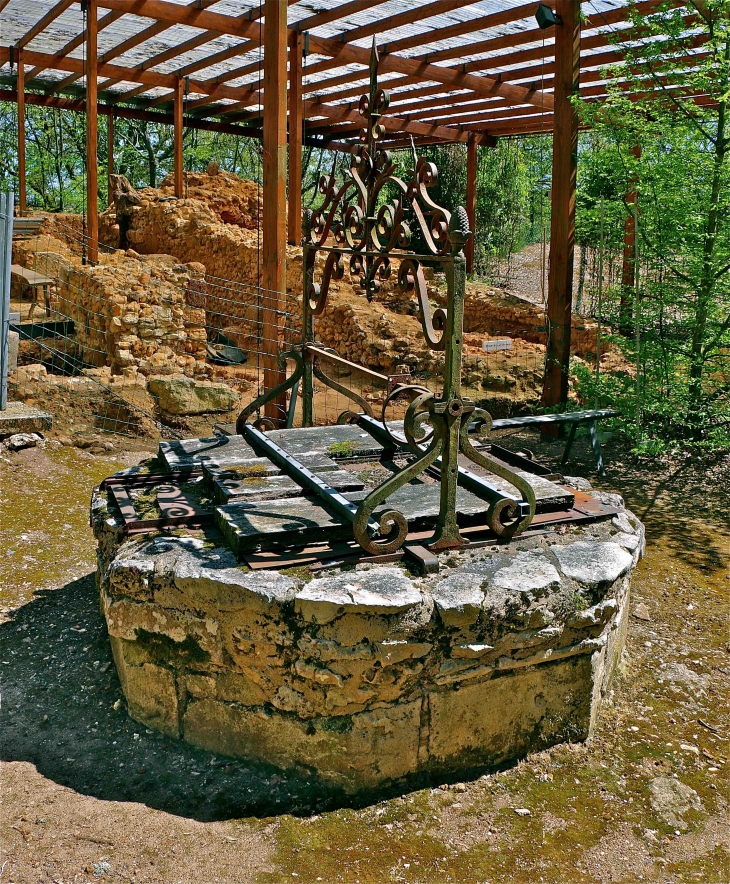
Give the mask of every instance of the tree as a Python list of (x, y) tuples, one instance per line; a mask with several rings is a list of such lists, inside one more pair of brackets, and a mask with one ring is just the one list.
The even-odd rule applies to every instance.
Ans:
[[(582, 116), (622, 166), (624, 182), (635, 178), (639, 199), (639, 246), (642, 258), (641, 296), (634, 306), (634, 320), (645, 333), (643, 351), (636, 354), (639, 372), (648, 371), (647, 379), (662, 379), (670, 400), (653, 403), (667, 425), (681, 423), (699, 438), (726, 420), (728, 388), (725, 378), (730, 325), (730, 173), (727, 107), (730, 84), (730, 0), (689, 0), (686, 7), (672, 9), (667, 5), (649, 15), (632, 8), (632, 44), (618, 44), (626, 62), (609, 70), (611, 85), (605, 102), (579, 104)], [(695, 36), (687, 40), (688, 27)]]

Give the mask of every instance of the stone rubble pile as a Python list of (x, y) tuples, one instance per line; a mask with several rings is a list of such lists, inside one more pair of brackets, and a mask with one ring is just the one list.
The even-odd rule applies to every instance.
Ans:
[[(261, 327), (255, 324), (256, 300), (252, 287), (257, 286), (261, 275), (260, 234), (256, 228), (255, 201), (261, 199), (260, 187), (214, 168), (204, 175), (189, 175), (187, 197), (177, 200), (172, 197), (172, 183), (168, 176), (159, 189), (146, 188), (136, 192), (122, 176), (114, 176), (114, 203), (100, 218), (101, 236), (112, 246), (130, 245), (139, 251), (172, 253), (181, 261), (201, 263), (207, 271), (204, 301), (208, 325), (220, 329), (245, 350)], [(316, 339), (350, 360), (389, 374), (405, 363), (414, 370), (437, 375), (441, 373), (444, 358), (426, 347), (413, 300), (397, 290), (398, 262), (394, 261), (390, 279), (384, 282), (375, 302), (369, 303), (346, 271), (344, 279), (332, 282), (327, 310), (316, 322)], [(465, 331), (489, 335), (514, 333), (525, 340), (544, 345), (544, 312), (533, 305), (484, 285), (467, 285)], [(299, 337), (302, 283), (301, 247), (287, 247), (287, 295), (281, 309), (290, 314), (282, 323), (284, 341), (294, 341)], [(434, 274), (427, 269), (430, 296), (435, 304), (443, 303), (446, 288), (435, 283)], [(470, 370), (484, 372), (487, 366), (484, 360), (473, 360)], [(234, 294), (224, 289), (220, 278), (236, 281)], [(495, 356), (494, 361), (507, 371), (513, 363)], [(582, 352), (583, 342), (576, 329), (576, 352)], [(534, 361), (544, 351), (539, 347), (531, 351)]]
[(56, 281), (53, 305), (57, 312), (74, 322), (74, 339), (79, 348), (78, 357), (86, 363), (97, 366), (109, 365), (116, 374), (128, 370), (146, 375), (180, 373), (205, 378), (211, 372), (205, 361), (206, 334), (204, 309), (192, 305), (203, 274), (199, 267), (183, 265), (169, 255), (142, 256), (130, 250), (100, 253), (97, 266), (83, 264), (81, 258), (64, 243), (48, 235), (42, 235), (33, 239), (13, 243), (14, 260)]
[[(114, 373), (156, 378), (182, 375), (200, 380), (210, 378), (213, 368), (206, 360), (206, 343), (219, 331), (249, 356), (249, 367), (257, 363), (266, 346), (262, 339), (262, 307), (273, 306), (281, 312), (278, 347), (284, 348), (301, 338), (302, 249), (290, 246), (287, 250), (287, 292), (266, 305), (260, 301), (262, 188), (210, 165), (206, 173), (187, 173), (185, 198), (175, 199), (171, 175), (157, 188), (134, 189), (123, 175), (111, 176), (112, 204), (100, 217), (100, 239), (114, 251), (102, 253), (96, 268), (81, 263), (82, 217), (71, 215), (46, 215), (41, 237), (14, 244), (14, 261), (58, 280), (51, 306), (75, 322), (75, 356), (92, 365), (110, 367)], [(546, 323), (542, 309), (521, 299), (481, 284), (467, 283), (464, 370), (467, 394), (499, 416), (526, 410), (537, 403), (541, 387)], [(408, 368), (424, 377), (440, 378), (443, 370), (443, 355), (426, 347), (414, 300), (397, 289), (398, 262), (394, 260), (392, 272), (373, 302), (368, 302), (349, 273), (331, 284), (327, 310), (316, 322), (316, 341), (352, 361), (387, 374)], [(579, 317), (573, 321), (573, 352), (581, 355), (595, 354), (596, 325)], [(434, 306), (443, 305), (446, 293), (443, 277), (426, 268), (429, 296)], [(483, 354), (480, 343), (486, 336), (512, 336), (513, 351)], [(197, 414), (201, 397), (193, 396), (190, 405)]]

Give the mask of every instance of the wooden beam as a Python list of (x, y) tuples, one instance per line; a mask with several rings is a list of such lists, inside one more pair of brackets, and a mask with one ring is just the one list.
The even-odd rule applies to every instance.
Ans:
[[(135, 108), (98, 104), (97, 114), (107, 116), (113, 115), (118, 118), (142, 120), (167, 125), (174, 125), (173, 115), (169, 113), (153, 112)], [(231, 124), (186, 118), (184, 124), (186, 128), (217, 132), (258, 139), (262, 137), (261, 129), (238, 126)], [(36, 106), (51, 107), (81, 113), (86, 113), (86, 104), (85, 100), (42, 95), (27, 93), (25, 97), (26, 103)], [(0, 90), (0, 101), (17, 102), (17, 90)], [(315, 144), (314, 139), (309, 139), (308, 143)]]
[(21, 49), (29, 43), (52, 23), (57, 18), (71, 6), (77, 0), (59, 0), (38, 22), (17, 41), (15, 45), (16, 49)]
[[(531, 60), (544, 61), (543, 55), (552, 56), (553, 47), (551, 43), (544, 49), (540, 46), (516, 53), (478, 60), (461, 65), (462, 73), (471, 73)], [(304, 93), (321, 93), (320, 98), (327, 99), (324, 90), (337, 88), (336, 98), (341, 99), (358, 95), (367, 87), (361, 84), (343, 92), (341, 85), (367, 79), (367, 69), (338, 75), (329, 79), (312, 82), (304, 87)], [(468, 47), (470, 55), (478, 50), (493, 52), (506, 48), (513, 48), (524, 43), (535, 43), (539, 38), (540, 32), (533, 28), (511, 34), (498, 36)], [(475, 29), (491, 27), (534, 13), (534, 6), (523, 6), (473, 20), (469, 24)], [(531, 79), (533, 84), (539, 81), (543, 73), (553, 69), (552, 59), (542, 71), (539, 65), (530, 69), (501, 71), (496, 76), (498, 80)], [(625, 19), (625, 8), (606, 11), (592, 26), (617, 24)], [(433, 61), (462, 56), (466, 48), (462, 46), (457, 49), (450, 48), (423, 56), (422, 61)], [(401, 76), (389, 81), (388, 88), (392, 90), (421, 81), (420, 76)], [(587, 50), (607, 45), (606, 34), (600, 33), (584, 39), (583, 48)], [(306, 73), (311, 74), (340, 65), (340, 59), (330, 59), (309, 66)], [(440, 87), (429, 86), (418, 90), (410, 90), (410, 97), (422, 93), (432, 94), (439, 88), (444, 91), (443, 82)], [(646, 13), (658, 5), (659, 0), (647, 0), (638, 6)], [(390, 55), (402, 47), (401, 41), (385, 44)], [(441, 39), (441, 31), (425, 32), (421, 45), (433, 33), (435, 39)], [(343, 42), (348, 42), (351, 31), (338, 35)], [(232, 78), (230, 72), (217, 78), (217, 83)], [(212, 100), (207, 98), (196, 101), (196, 106), (204, 106)], [(242, 104), (237, 108), (228, 110), (221, 108), (216, 112), (231, 113), (241, 108)], [(587, 65), (594, 64), (594, 55), (585, 59)], [(465, 33), (464, 23), (458, 24), (458, 33)], [(533, 92), (533, 87), (522, 84), (519, 88)], [(240, 68), (237, 72), (242, 75), (248, 68)], [(546, 110), (553, 98), (548, 96)], [(444, 29), (444, 33), (451, 33), (452, 29)], [(419, 8), (427, 12), (429, 6)]]
[(86, 69), (86, 175), (87, 182), (86, 203), (88, 245), (87, 256), (89, 261), (95, 264), (98, 260), (98, 194), (97, 113), (98, 54), (97, 37), (97, 0), (87, 0)]
[[(84, 42), (84, 33), (82, 32), (75, 37), (61, 48), (54, 56), (55, 59), (65, 58)], [(97, 33), (101, 31), (115, 21), (122, 17), (123, 13), (119, 12), (109, 12), (98, 23)], [(27, 78), (27, 82), (30, 82), (37, 77), (47, 69), (47, 65), (38, 65), (32, 69)]]
[[(173, 90), (178, 78), (175, 74), (166, 74), (149, 71), (141, 71), (109, 63), (101, 64), (95, 59), (97, 67), (97, 76), (113, 77), (143, 84), (148, 88), (160, 86)], [(45, 53), (25, 50), (27, 63), (46, 66), (45, 68), (85, 74), (85, 63), (83, 59), (71, 57), (58, 57)], [(217, 96), (238, 100), (247, 95), (249, 91), (248, 87), (206, 86), (204, 82), (190, 80), (189, 87), (191, 92), (209, 93), (214, 89)], [(9, 60), (9, 48), (0, 46), (0, 64)]]
[[(403, 132), (441, 139), (442, 141), (467, 143), (469, 136), (467, 132), (456, 127), (439, 126), (434, 124), (422, 123), (385, 114), (380, 120), (381, 124), (389, 131)], [(324, 116), (335, 122), (352, 122), (359, 123), (362, 128), (363, 118), (354, 105), (329, 105), (322, 102), (304, 101), (306, 117)], [(489, 137), (485, 135), (483, 143), (489, 143)]]
[(242, 18), (206, 11), (196, 3), (194, 6), (184, 6), (165, 0), (97, 0), (99, 7), (171, 24), (178, 24), (213, 32), (217, 35), (230, 35), (250, 39), (257, 39), (259, 32), (259, 23), (247, 17)]
[[(553, 96), (533, 93), (523, 87), (500, 83), (497, 78), (479, 77), (462, 73), (457, 70), (426, 63), (418, 59), (413, 59), (387, 54), (381, 58), (380, 72), (397, 72), (459, 88), (470, 88), (482, 95), (498, 94), (516, 103), (535, 103), (551, 107)], [(231, 16), (179, 5), (165, 0), (96, 0), (102, 7), (131, 14), (237, 36), (255, 39), (258, 31), (258, 24), (253, 22), (243, 22)], [(310, 50), (336, 59), (339, 64), (356, 63), (368, 67), (370, 50), (345, 44), (338, 40), (310, 36)]]
[(399, 39), (389, 43), (387, 47), (389, 52), (401, 52), (418, 47), (422, 47), (436, 41), (440, 42), (467, 34), (473, 34), (480, 31), (534, 16), (536, 6), (534, 1), (523, 5), (474, 19), (461, 22), (443, 28), (437, 27), (425, 32)]
[[(444, 29), (437, 29), (385, 44), (389, 54), (426, 45), (431, 42), (465, 34), (470, 34), (509, 22), (533, 16), (535, 7), (532, 3), (479, 18)], [(512, 49), (526, 43), (542, 43), (541, 33), (533, 28), (504, 35), (494, 36), (480, 42), (441, 50), (421, 56), (421, 60), (432, 62), (461, 57), (468, 50), (469, 54), (492, 53), (505, 48)], [(461, 65), (463, 72), (472, 73), (496, 67), (503, 68), (530, 59), (542, 61), (543, 57), (552, 59), (553, 47), (549, 42), (544, 49), (541, 45), (521, 52), (480, 59)], [(613, 26), (626, 21), (626, 6), (617, 9), (607, 10), (584, 23), (584, 29)], [(368, 77), (366, 71), (349, 73), (349, 79), (342, 75), (312, 84), (304, 90), (316, 92)], [(584, 41), (584, 49), (609, 45), (606, 32), (591, 36)], [(307, 67), (309, 75), (336, 67), (338, 62), (329, 59)], [(648, 13), (660, 5), (663, 0), (645, 0), (634, 7), (641, 13)], [(418, 82), (419, 78), (406, 76), (393, 81), (390, 89)], [(510, 70), (499, 75), (504, 79), (514, 79)], [(672, 0), (671, 5), (676, 6), (681, 5), (681, 0)], [(347, 32), (338, 36), (347, 43)], [(592, 59), (585, 59), (588, 64), (592, 63)], [(536, 75), (535, 80), (541, 79)]]
[[(102, 64), (107, 63), (169, 29), (172, 25), (162, 22), (156, 22), (146, 28), (132, 35), (103, 53), (99, 60)], [(204, 8), (213, 4), (218, 0), (192, 0), (192, 3), (188, 4), (197, 8)], [(101, 89), (107, 89), (120, 82), (121, 78), (112, 78), (101, 84)], [(63, 85), (59, 84), (59, 88), (65, 88), (69, 82), (73, 82), (74, 77), (70, 77), (63, 81)], [(179, 47), (175, 47), (175, 57), (182, 54)], [(152, 66), (144, 63), (140, 66), (143, 70)]]
[[(263, 185), (262, 323), (264, 363), (264, 387), (269, 391), (285, 381), (285, 373), (276, 366), (279, 349), (279, 325), (286, 289), (286, 228), (287, 78), (287, 5), (279, 0), (265, 0), (264, 47)], [(265, 405), (265, 415), (280, 425), (286, 403), (284, 396)]]
[(477, 178), (478, 154), (477, 138), (473, 132), (470, 136), (467, 148), (467, 172), (466, 209), (471, 233), (465, 245), (466, 269), (469, 274), (474, 272), (474, 260), (476, 229)]
[(184, 80), (179, 78), (175, 88), (173, 113), (174, 119), (174, 193), (177, 198), (183, 198), (184, 192), (183, 133), (184, 89)]
[(300, 245), (302, 237), (302, 152), (303, 116), (302, 83), (304, 34), (294, 31), (289, 34), (289, 90), (288, 94), (289, 110), (289, 165), (288, 188), (288, 242), (292, 245)]
[[(441, 83), (452, 88), (473, 90), (478, 95), (486, 96), (499, 95), (517, 104), (528, 103), (552, 108), (553, 97), (524, 87), (502, 82), (496, 77), (475, 76), (453, 68), (438, 66), (419, 60), (387, 54), (382, 56), (379, 65), (379, 73), (395, 72), (407, 74), (419, 79)], [(340, 64), (356, 63), (365, 66), (369, 63), (369, 50), (340, 43), (334, 40), (310, 37), (310, 50), (334, 57)]]
[(472, 4), (474, 0), (435, 0), (435, 2), (423, 4), (417, 4), (413, 7), (402, 12), (382, 18), (378, 16), (372, 21), (367, 24), (350, 29), (337, 36), (346, 42), (352, 43), (370, 36), (381, 34), (385, 31), (391, 31), (417, 22), (420, 23), (428, 19)]
[(294, 26), (295, 29), (301, 32), (314, 29), (323, 25), (374, 7), (388, 0), (349, 0), (349, 2), (339, 3), (332, 7), (300, 20)]
[(25, 135), (25, 82), (24, 49), (19, 49), (17, 55), (17, 94), (18, 130), (18, 184), (19, 210), (21, 215), (25, 214), (27, 210), (26, 154)]
[[(186, 65), (175, 73), (183, 77), (220, 63), (232, 57), (248, 54), (252, 49), (260, 45), (258, 37), (254, 39), (248, 39), (234, 46), (230, 47)], [(208, 30), (176, 46), (170, 47), (146, 60), (139, 66), (139, 70), (148, 70), (171, 59), (181, 57), (185, 54), (219, 37), (220, 33), (216, 31)], [(251, 22), (256, 21), (263, 16), (263, 6), (258, 9), (249, 9), (238, 19), (243, 22)], [(120, 100), (126, 100), (139, 92), (136, 88), (124, 94)], [(171, 100), (172, 96), (163, 96), (161, 100), (156, 98), (155, 104)], [(289, 6), (297, 0), (288, 0)]]
[(555, 26), (555, 123), (553, 135), (553, 153), (550, 258), (547, 305), (547, 343), (542, 405), (548, 407), (567, 402), (569, 380), (574, 256), (577, 171), (578, 117), (572, 100), (579, 90), (581, 33), (580, 14), (580, 0), (556, 0), (556, 11), (562, 19), (562, 24)]

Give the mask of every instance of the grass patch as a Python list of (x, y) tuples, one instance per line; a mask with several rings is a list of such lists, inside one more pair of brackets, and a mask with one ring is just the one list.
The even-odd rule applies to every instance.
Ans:
[(348, 458), (355, 455), (360, 448), (360, 444), (351, 440), (344, 440), (346, 441), (336, 442), (329, 446), (326, 452), (334, 457)]
[(251, 479), (261, 479), (269, 474), (269, 470), (267, 466), (263, 464), (251, 464), (249, 465), (235, 465), (227, 467), (225, 471), (227, 475), (229, 473), (244, 480)]
[(152, 520), (162, 518), (162, 512), (157, 501), (157, 487), (152, 487), (142, 491), (134, 497), (134, 505), (137, 515), (140, 520)]

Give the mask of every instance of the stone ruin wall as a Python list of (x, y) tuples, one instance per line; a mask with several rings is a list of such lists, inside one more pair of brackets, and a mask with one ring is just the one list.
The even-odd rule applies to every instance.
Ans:
[[(170, 176), (156, 189), (133, 190), (122, 176), (115, 177), (115, 202), (100, 218), (100, 236), (111, 246), (129, 245), (141, 252), (174, 254), (179, 260), (204, 265), (207, 271), (204, 304), (208, 328), (219, 328), (244, 351), (255, 349), (260, 330), (254, 289), (260, 277), (260, 235), (261, 191), (258, 186), (212, 167), (207, 174), (187, 174), (187, 197), (175, 200)], [(464, 365), (467, 390), (476, 399), (487, 397), (495, 414), (506, 414), (535, 402), (541, 385), (545, 338), (543, 310), (516, 297), (483, 285), (468, 283), (465, 310), (465, 342)], [(404, 364), (420, 375), (441, 376), (444, 356), (427, 348), (413, 302), (397, 289), (397, 261), (393, 270), (373, 304), (364, 299), (348, 276), (331, 284), (327, 310), (316, 322), (316, 340), (336, 350), (341, 356), (384, 373), (395, 373)], [(290, 343), (299, 340), (302, 281), (301, 248), (287, 247), (287, 293), (283, 340)], [(595, 352), (596, 324), (577, 318), (574, 322), (573, 352), (588, 356)], [(484, 354), (481, 347), (482, 336), (514, 336), (511, 352)], [(427, 271), (429, 294), (434, 304), (445, 303), (445, 291)], [(221, 289), (215, 277), (235, 281), (239, 289), (233, 293)]]
[[(210, 377), (212, 369), (205, 361), (206, 329), (218, 329), (246, 352), (260, 351), (260, 312), (258, 302), (261, 188), (213, 166), (204, 174), (188, 173), (186, 198), (175, 199), (170, 175), (159, 187), (135, 191), (121, 175), (113, 178), (114, 203), (100, 217), (100, 240), (115, 251), (103, 254), (98, 267), (83, 266), (80, 257), (81, 217), (68, 215), (48, 215), (41, 237), (15, 245), (14, 261), (59, 279), (59, 298), (63, 313), (75, 321), (80, 346), (88, 363), (108, 366), (114, 374), (151, 376), (179, 373), (198, 379)], [(464, 371), (467, 395), (486, 401), (496, 417), (536, 405), (541, 385), (545, 338), (543, 310), (514, 296), (480, 284), (468, 283), (466, 296)], [(421, 376), (440, 377), (444, 358), (426, 347), (414, 302), (397, 290), (397, 265), (372, 304), (362, 297), (348, 276), (332, 283), (327, 312), (316, 321), (317, 340), (346, 358), (387, 374), (406, 365)], [(302, 248), (287, 248), (287, 292), (282, 345), (300, 340)], [(573, 352), (585, 357), (595, 354), (596, 324), (577, 316), (573, 323)], [(480, 343), (487, 336), (512, 336), (512, 351), (484, 354)], [(435, 305), (445, 303), (445, 288), (427, 271), (430, 298)]]
[(176, 259), (166, 255), (141, 256), (131, 251), (101, 252), (97, 266), (84, 265), (80, 256), (64, 242), (55, 238), (57, 228), (50, 222), (51, 233), (13, 243), (13, 261), (54, 279), (57, 283), (53, 307), (73, 321), (81, 360), (95, 366), (109, 366), (114, 373), (170, 374), (177, 372), (193, 377), (206, 377), (210, 370), (205, 361), (205, 311), (195, 305), (196, 293), (203, 278), (202, 268), (178, 263)]

